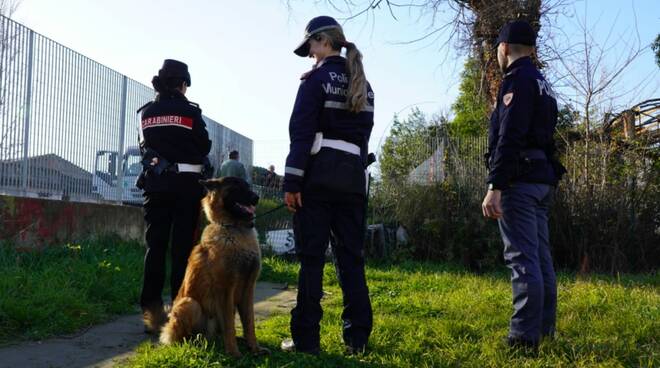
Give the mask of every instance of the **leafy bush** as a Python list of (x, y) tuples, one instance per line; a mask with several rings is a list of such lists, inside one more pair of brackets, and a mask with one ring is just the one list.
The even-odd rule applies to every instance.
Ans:
[(441, 126), (443, 122), (442, 118), (437, 117), (429, 120), (419, 109), (414, 108), (407, 118), (402, 120), (395, 115), (390, 134), (383, 144), (378, 160), (380, 175), (384, 180), (396, 181), (405, 180), (409, 173), (413, 169), (433, 154), (433, 146), (431, 143), (435, 138), (440, 136), (442, 131)]
[(489, 105), (483, 89), (485, 88), (481, 67), (477, 58), (473, 57), (468, 57), (465, 63), (464, 69), (461, 75), (461, 83), (459, 89), (459, 95), (452, 106), (455, 116), (448, 125), (452, 136), (457, 137), (480, 136), (484, 135), (487, 131), (488, 127), (488, 121), (486, 118), (489, 114)]
[(590, 142), (588, 151), (584, 142), (573, 143), (566, 147), (563, 161), (569, 172), (559, 186), (550, 222), (552, 241), (555, 253), (555, 261), (562, 266), (587, 272), (593, 270), (608, 272), (656, 270), (660, 265), (660, 180), (660, 148), (651, 146), (642, 141), (624, 143), (606, 139)]

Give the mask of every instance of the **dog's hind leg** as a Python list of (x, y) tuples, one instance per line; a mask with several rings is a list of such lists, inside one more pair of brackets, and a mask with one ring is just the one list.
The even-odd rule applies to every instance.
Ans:
[(176, 300), (172, 308), (169, 320), (162, 330), (160, 337), (160, 342), (167, 345), (176, 342), (180, 342), (187, 337), (191, 337), (194, 333), (199, 331), (203, 328), (204, 322), (204, 318), (202, 309), (199, 303), (190, 297), (185, 297)]
[(237, 345), (235, 325), (235, 313), (236, 309), (234, 299), (234, 288), (229, 288), (223, 292), (220, 308), (220, 312), (219, 319), (222, 325), (222, 332), (225, 352), (230, 355), (237, 358), (242, 357)]

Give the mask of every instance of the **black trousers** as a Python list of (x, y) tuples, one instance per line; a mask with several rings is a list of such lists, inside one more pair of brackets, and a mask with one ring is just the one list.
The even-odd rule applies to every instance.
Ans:
[(360, 349), (365, 348), (372, 329), (373, 320), (368, 288), (366, 282), (363, 246), (364, 242), (365, 203), (345, 203), (333, 201), (328, 202), (316, 200), (303, 196), (303, 207), (299, 209), (294, 216), (294, 230), (297, 254), (300, 261), (300, 268), (298, 284), (297, 304), (291, 313), (290, 329), (297, 351), (317, 352), (320, 347), (320, 323), (323, 313), (320, 302), (322, 297), (322, 280), (326, 249), (332, 234), (336, 269), (343, 296), (343, 341), (348, 346)]
[(182, 283), (185, 273), (188, 258), (192, 249), (200, 212), (200, 197), (199, 192), (190, 193), (184, 191), (175, 193), (146, 193), (144, 204), (144, 217), (146, 224), (146, 230), (145, 237), (147, 249), (144, 261), (144, 276), (140, 302), (143, 308), (163, 304), (162, 293), (166, 272), (166, 258), (168, 246), (171, 240), (170, 252), (171, 256), (171, 268), (170, 283), (172, 300), (174, 300)]

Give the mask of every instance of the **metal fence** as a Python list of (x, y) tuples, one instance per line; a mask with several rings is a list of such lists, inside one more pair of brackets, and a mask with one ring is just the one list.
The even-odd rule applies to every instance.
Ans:
[[(384, 180), (398, 185), (403, 183), (425, 185), (441, 182), (451, 178), (453, 181), (459, 177), (465, 180), (477, 182), (483, 186), (486, 173), (484, 155), (487, 151), (487, 137), (483, 136), (451, 137), (442, 127), (435, 129), (423, 128), (393, 144), (394, 148), (385, 153), (381, 146), (378, 154), (379, 160), (389, 159), (389, 163), (378, 161), (375, 166), (375, 173), (378, 180)], [(383, 175), (390, 176), (383, 179)]]
[[(124, 203), (142, 203), (142, 192), (133, 186), (141, 169), (138, 142), (139, 118), (135, 111), (155, 95), (152, 89), (131, 79), (5, 17), (0, 17), (0, 194), (42, 197), (56, 199)], [(242, 161), (250, 173), (253, 159), (253, 141), (204, 116), (213, 145), (209, 158), (217, 169), (230, 150), (238, 150)]]

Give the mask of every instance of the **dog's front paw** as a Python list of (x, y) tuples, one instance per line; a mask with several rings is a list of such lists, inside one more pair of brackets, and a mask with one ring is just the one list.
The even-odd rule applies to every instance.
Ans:
[(235, 350), (231, 349), (226, 349), (226, 354), (232, 357), (237, 359), (242, 357), (242, 355), (238, 349)]

